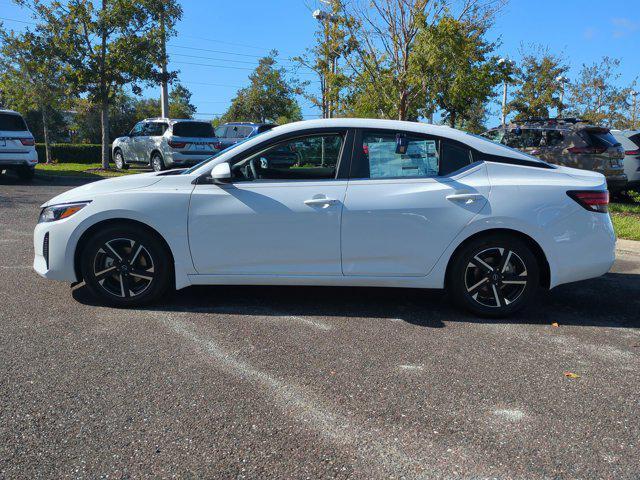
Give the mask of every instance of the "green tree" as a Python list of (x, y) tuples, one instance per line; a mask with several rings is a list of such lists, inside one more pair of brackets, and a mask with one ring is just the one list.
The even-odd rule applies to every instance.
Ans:
[[(42, 29), (56, 39), (56, 46), (66, 66), (65, 79), (78, 93), (84, 93), (92, 103), (99, 106), (101, 114), (102, 165), (106, 169), (109, 165), (109, 108), (115, 96), (123, 86), (130, 85), (137, 94), (140, 90), (139, 83), (158, 83), (161, 76), (158, 67), (162, 53), (159, 42), (162, 32), (168, 37), (175, 33), (175, 24), (181, 18), (182, 10), (176, 0), (70, 0), (66, 2), (46, 2), (42, 0), (20, 0), (21, 4), (29, 4), (36, 15)], [(164, 18), (164, 32), (157, 27)]]
[(412, 66), (414, 76), (422, 75), (428, 83), (426, 90), (426, 104), (434, 105), (443, 112), (443, 118), (452, 127), (460, 127), (465, 124), (470, 125), (476, 130), (485, 115), (486, 105), (491, 97), (495, 95), (494, 90), (501, 78), (498, 68), (497, 58), (490, 56), (496, 45), (485, 38), (487, 26), (476, 22), (459, 20), (447, 15), (442, 17), (439, 21), (421, 31), (416, 42), (415, 51), (416, 60)]
[(50, 163), (51, 159), (50, 147), (51, 140), (50, 129), (60, 117), (58, 110), (62, 107), (65, 100), (65, 92), (63, 78), (63, 67), (57, 56), (53, 38), (46, 30), (36, 27), (34, 31), (29, 30), (20, 34), (6, 32), (0, 27), (0, 39), (2, 43), (0, 50), (0, 89), (3, 103), (7, 106), (21, 112), (25, 115), (31, 111), (39, 111), (45, 146), (46, 163)]
[(556, 79), (560, 76), (564, 76), (569, 68), (562, 58), (549, 52), (547, 48), (539, 46), (533, 46), (531, 52), (523, 52), (519, 67), (516, 72), (516, 82), (517, 88), (508, 107), (508, 112), (516, 112), (514, 119), (519, 120), (535, 117), (549, 117), (552, 109), (563, 110), (564, 106), (560, 99), (560, 95), (563, 85)]
[(620, 60), (604, 56), (601, 60), (590, 65), (583, 64), (576, 80), (569, 85), (570, 99), (569, 111), (575, 115), (597, 125), (612, 127), (624, 126), (626, 122), (625, 111), (628, 110), (629, 90), (616, 85), (620, 77), (618, 70), (620, 64)]
[(277, 51), (273, 50), (269, 55), (260, 59), (259, 64), (253, 72), (249, 75), (250, 85), (238, 91), (229, 108), (223, 117), (224, 122), (235, 121), (272, 122), (285, 123), (302, 119), (300, 107), (295, 98), (296, 89), (287, 82), (284, 69), (276, 67)]

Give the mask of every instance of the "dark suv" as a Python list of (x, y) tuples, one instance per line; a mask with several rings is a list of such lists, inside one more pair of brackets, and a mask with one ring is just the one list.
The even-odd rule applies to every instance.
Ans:
[(232, 122), (221, 125), (215, 129), (216, 142), (215, 147), (220, 150), (224, 149), (246, 138), (251, 137), (274, 128), (276, 124), (262, 123), (240, 122)]
[(616, 192), (623, 190), (627, 184), (627, 177), (624, 172), (624, 150), (622, 146), (607, 128), (590, 125), (582, 120), (572, 118), (560, 119), (548, 119), (532, 119), (489, 130), (482, 135), (491, 140), (525, 152), (538, 157), (549, 163), (575, 168), (595, 171), (605, 175), (609, 191)]

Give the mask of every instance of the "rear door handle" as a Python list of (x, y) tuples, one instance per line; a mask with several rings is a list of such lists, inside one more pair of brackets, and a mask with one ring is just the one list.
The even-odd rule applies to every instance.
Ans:
[(338, 202), (338, 200), (324, 197), (322, 198), (315, 198), (309, 199), (304, 201), (304, 204), (310, 206), (328, 206), (334, 204)]
[(461, 193), (459, 194), (454, 194), (446, 196), (446, 199), (452, 201), (457, 202), (461, 202), (467, 204), (474, 203), (474, 202), (484, 198), (482, 194), (476, 193)]

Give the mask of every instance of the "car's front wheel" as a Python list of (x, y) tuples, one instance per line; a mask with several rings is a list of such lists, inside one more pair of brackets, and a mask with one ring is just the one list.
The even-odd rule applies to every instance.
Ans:
[(534, 254), (526, 242), (514, 236), (502, 234), (481, 237), (471, 241), (458, 252), (453, 260), (447, 279), (447, 287), (455, 303), (479, 316), (492, 317), (503, 317), (508, 316), (524, 308), (534, 297), (539, 287), (539, 266)]
[(150, 303), (158, 299), (167, 291), (171, 284), (171, 272), (170, 255), (163, 243), (155, 235), (140, 227), (128, 225), (114, 225), (106, 228), (91, 236), (84, 246), (80, 258), (81, 273), (88, 289), (103, 303), (120, 307), (136, 306)]

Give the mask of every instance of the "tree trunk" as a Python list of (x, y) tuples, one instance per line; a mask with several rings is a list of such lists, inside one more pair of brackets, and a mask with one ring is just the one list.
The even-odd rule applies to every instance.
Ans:
[(451, 128), (455, 128), (456, 124), (457, 117), (457, 113), (455, 110), (450, 112), (449, 122)]
[(102, 134), (101, 138), (102, 146), (102, 152), (101, 156), (102, 168), (107, 169), (109, 168), (109, 159), (110, 155), (109, 146), (109, 119), (108, 102), (106, 99), (102, 101), (101, 108), (101, 120)]
[(50, 142), (49, 137), (48, 116), (47, 107), (42, 107), (42, 114), (43, 128), (45, 148), (45, 152), (46, 164), (50, 164), (51, 162)]
[(398, 120), (399, 120), (403, 121), (407, 119), (408, 101), (408, 94), (406, 91), (402, 91), (400, 95), (400, 99), (398, 107)]

